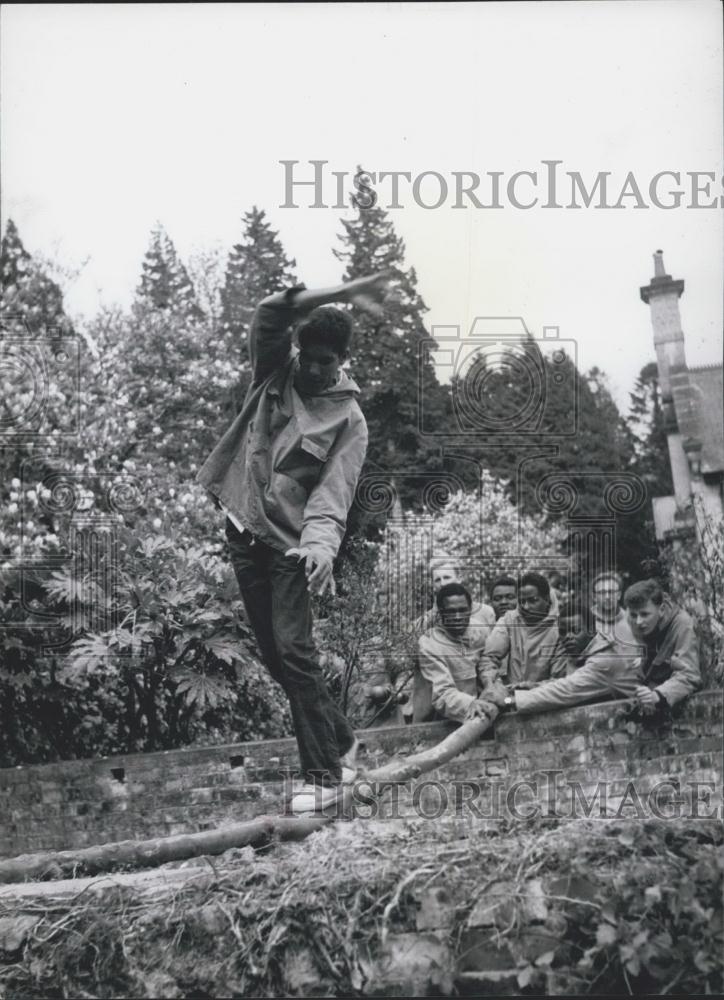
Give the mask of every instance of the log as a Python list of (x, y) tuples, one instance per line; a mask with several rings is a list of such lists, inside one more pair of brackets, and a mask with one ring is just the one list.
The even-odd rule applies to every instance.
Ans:
[[(51, 873), (57, 876), (81, 867), (85, 875), (111, 871), (118, 866), (152, 867), (205, 855), (219, 855), (230, 849), (248, 846), (264, 847), (276, 838), (283, 840), (301, 840), (334, 820), (335, 815), (313, 815), (302, 817), (261, 817), (219, 829), (142, 841), (132, 840), (113, 842), (76, 850), (31, 854), (0, 861), (0, 884), (41, 879)], [(468, 720), (436, 746), (411, 756), (362, 773), (360, 777), (364, 783), (403, 783), (442, 765), (472, 746), (490, 726), (499, 712), (493, 703), (483, 702), (486, 717)]]
[(230, 849), (248, 846), (263, 847), (276, 838), (283, 840), (300, 840), (330, 823), (333, 818), (325, 816), (304, 817), (261, 817), (219, 829), (140, 841), (128, 840), (103, 844), (83, 849), (22, 855), (0, 862), (0, 883), (10, 883), (41, 879), (49, 873), (62, 874), (82, 866), (84, 873), (93, 874), (110, 871), (118, 866), (156, 867), (169, 862), (185, 860), (204, 855), (218, 855)]
[(467, 749), (479, 740), (483, 733), (488, 730), (498, 713), (497, 707), (491, 703), (484, 702), (484, 708), (487, 718), (475, 718), (462, 723), (460, 727), (435, 746), (400, 760), (394, 760), (387, 764), (374, 769), (365, 771), (362, 776), (365, 782), (388, 783), (402, 783), (415, 778), (444, 764)]

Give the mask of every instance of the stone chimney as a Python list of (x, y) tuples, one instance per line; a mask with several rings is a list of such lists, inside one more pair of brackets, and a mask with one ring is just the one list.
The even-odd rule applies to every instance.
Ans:
[(662, 249), (654, 253), (654, 276), (649, 284), (640, 288), (640, 298), (650, 306), (661, 394), (662, 405), (677, 506), (682, 509), (689, 503), (691, 494), (690, 469), (685, 447), (689, 442), (685, 435), (690, 433), (689, 428), (680, 428), (674, 398), (674, 390), (680, 405), (687, 397), (689, 376), (686, 365), (684, 341), (678, 301), (684, 290), (684, 280), (674, 280), (665, 270)]
[(675, 420), (672, 403), (671, 370), (686, 367), (683, 330), (682, 332), (678, 300), (684, 291), (684, 280), (673, 280), (665, 271), (662, 249), (654, 253), (654, 276), (649, 285), (640, 288), (641, 299), (650, 306), (662, 401), (668, 421)]

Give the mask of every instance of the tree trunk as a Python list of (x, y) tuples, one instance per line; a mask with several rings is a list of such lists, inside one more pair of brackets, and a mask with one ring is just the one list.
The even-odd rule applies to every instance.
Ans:
[(363, 773), (364, 781), (379, 783), (402, 783), (415, 778), (442, 765), (467, 749), (479, 740), (482, 735), (490, 726), (497, 713), (495, 706), (485, 704), (486, 711), (490, 713), (490, 718), (468, 720), (438, 744), (428, 749)]
[(232, 848), (266, 846), (275, 838), (282, 840), (300, 840), (331, 822), (333, 817), (312, 816), (308, 817), (261, 817), (220, 829), (142, 841), (128, 840), (76, 850), (25, 855), (0, 862), (0, 884), (42, 879), (47, 874), (72, 876), (75, 869), (82, 865), (84, 873), (92, 874), (109, 871), (120, 865), (134, 865), (140, 867), (154, 867), (173, 861), (179, 861), (204, 855), (217, 855)]
[[(229, 849), (251, 845), (255, 847), (267, 846), (275, 837), (281, 840), (300, 840), (333, 821), (333, 816), (313, 816), (305, 817), (260, 817), (221, 829), (142, 841), (130, 840), (70, 851), (25, 855), (0, 862), (0, 883), (19, 882), (41, 878), (49, 873), (56, 875), (71, 874), (79, 865), (89, 874), (108, 871), (119, 865), (150, 867), (203, 855), (218, 855)], [(444, 764), (477, 742), (497, 715), (497, 707), (485, 702), (486, 718), (469, 720), (434, 747), (363, 773), (361, 777), (364, 783), (404, 783)]]

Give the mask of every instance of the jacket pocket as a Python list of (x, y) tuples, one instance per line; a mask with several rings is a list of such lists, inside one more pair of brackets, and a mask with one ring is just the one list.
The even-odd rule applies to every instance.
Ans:
[(299, 448), (319, 461), (324, 463), (327, 459), (332, 442), (324, 438), (312, 438), (304, 435), (301, 440)]
[(275, 464), (274, 471), (294, 481), (303, 490), (305, 499), (318, 481), (327, 459), (333, 442), (322, 437), (313, 437), (305, 436), (298, 439), (293, 448)]

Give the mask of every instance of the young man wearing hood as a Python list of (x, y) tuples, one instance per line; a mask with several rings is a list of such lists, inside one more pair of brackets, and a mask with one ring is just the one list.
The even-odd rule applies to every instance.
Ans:
[(503, 677), (507, 658), (506, 683), (515, 686), (530, 686), (549, 679), (564, 676), (568, 671), (568, 659), (559, 640), (557, 617), (557, 606), (554, 602), (548, 581), (540, 573), (528, 572), (521, 577), (518, 593), (518, 607), (502, 615), (489, 635), (481, 661), (481, 675), (487, 679)]
[(567, 676), (549, 680), (528, 690), (507, 689), (495, 681), (484, 685), (482, 697), (496, 704), (502, 711), (511, 710), (526, 713), (548, 711), (611, 698), (633, 698), (642, 682), (637, 669), (641, 650), (634, 644), (613, 638), (598, 631), (595, 617), (589, 605), (575, 597), (561, 606), (558, 617), (558, 630), (561, 644), (574, 669)]
[[(304, 785), (291, 799), (291, 812), (317, 811), (337, 802), (341, 783), (353, 779), (356, 741), (351, 726), (330, 697), (323, 678), (312, 636), (311, 594), (334, 590), (332, 564), (341, 543), (367, 446), (367, 426), (357, 400), (359, 388), (340, 366), (347, 356), (352, 330), (349, 314), (329, 304), (333, 302), (353, 303), (379, 316), (382, 311), (378, 303), (384, 292), (388, 276), (383, 273), (325, 290), (311, 291), (301, 285), (265, 298), (254, 313), (249, 336), (253, 379), (242, 409), (196, 476), (227, 516), (226, 532), (231, 558), (248, 617), (266, 667), (288, 696), (297, 740)], [(292, 332), (295, 325), (298, 348), (293, 345)]]
[(420, 637), (418, 644), (419, 669), (414, 672), (412, 690), (413, 722), (422, 722), (439, 717), (461, 722), (481, 713), (477, 702), (479, 657), (485, 644), (488, 628), (485, 623), (476, 623), (473, 616), (473, 604), (470, 592), (459, 582), (447, 582), (438, 590), (435, 600), (440, 619)]

